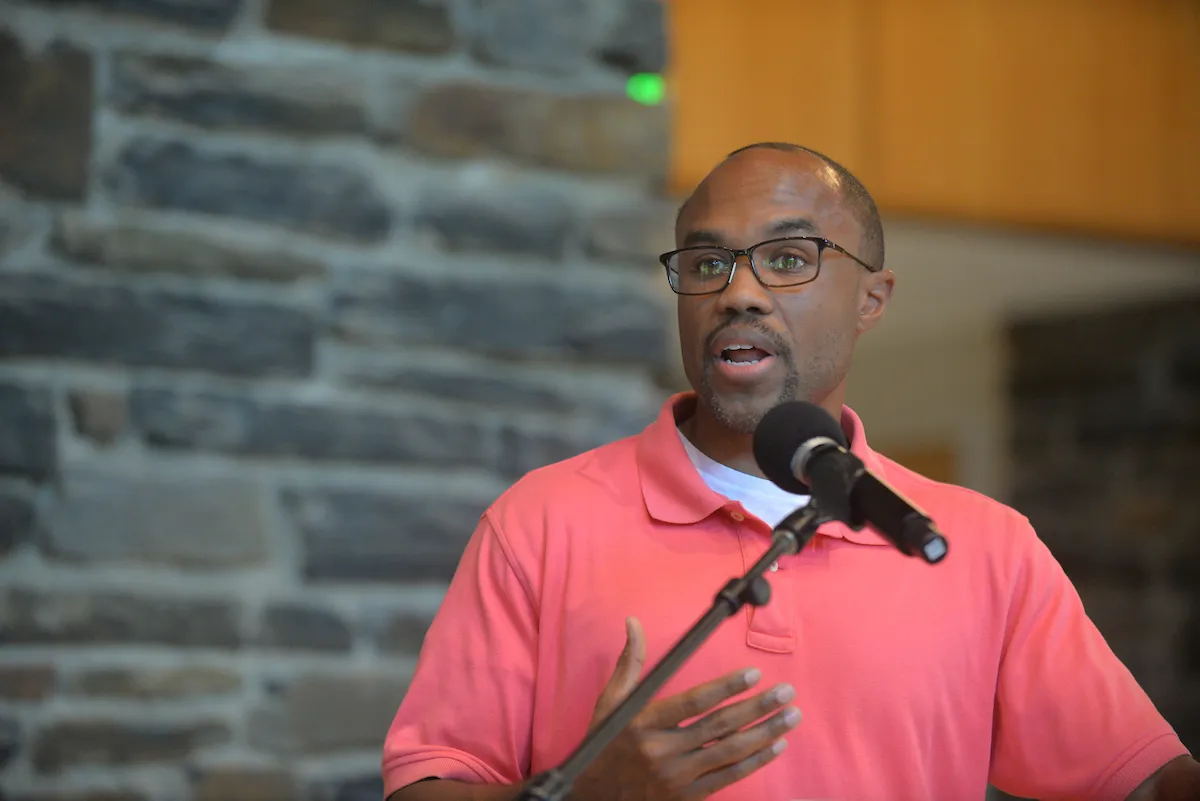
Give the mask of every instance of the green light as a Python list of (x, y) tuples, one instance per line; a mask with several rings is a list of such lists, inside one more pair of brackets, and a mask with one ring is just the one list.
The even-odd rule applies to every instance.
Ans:
[(649, 73), (640, 73), (632, 75), (628, 80), (626, 89), (628, 97), (636, 102), (646, 105), (657, 105), (663, 102), (665, 95), (665, 81), (661, 75)]

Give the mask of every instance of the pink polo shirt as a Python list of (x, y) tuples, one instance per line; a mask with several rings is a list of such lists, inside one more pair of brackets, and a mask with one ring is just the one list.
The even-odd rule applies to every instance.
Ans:
[[(827, 525), (799, 555), (784, 558), (771, 574), (772, 600), (764, 609), (747, 608), (726, 622), (662, 691), (671, 695), (739, 668), (754, 666), (764, 673), (758, 689), (789, 681), (804, 716), (783, 754), (767, 767), (712, 797), (718, 801), (813, 799), (960, 801), (982, 798), (988, 781), (1013, 794), (1035, 798), (1123, 799), (1160, 766), (1187, 751), (1089, 620), (1072, 585), (1022, 515), (975, 492), (930, 481), (871, 451), (857, 416), (847, 407), (841, 419), (856, 455), (935, 519), (952, 544), (948, 558), (936, 567), (902, 555), (872, 531)], [(383, 771), (386, 794), (427, 776), (488, 783), (514, 783), (561, 763), (580, 741), (624, 643), (624, 618), (637, 615), (647, 634), (648, 664), (654, 664), (702, 613), (729, 578), (742, 574), (768, 546), (769, 526), (707, 487), (689, 460), (675, 428), (691, 411), (694, 395), (673, 397), (645, 432), (528, 474), (484, 513), (425, 641), (414, 679), (385, 741)]]

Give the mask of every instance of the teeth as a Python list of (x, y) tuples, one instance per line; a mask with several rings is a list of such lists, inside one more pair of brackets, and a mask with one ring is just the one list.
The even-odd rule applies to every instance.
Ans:
[(754, 346), (746, 344), (736, 344), (736, 345), (727, 346), (726, 350), (733, 350), (752, 349)]
[(746, 365), (751, 365), (758, 364), (760, 360), (756, 359), (755, 360), (735, 362), (735, 361), (728, 359), (724, 359), (727, 363), (741, 366)]

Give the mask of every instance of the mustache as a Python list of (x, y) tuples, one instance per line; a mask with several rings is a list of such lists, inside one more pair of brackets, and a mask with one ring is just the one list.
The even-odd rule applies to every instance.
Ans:
[(770, 342), (774, 350), (775, 355), (781, 357), (790, 357), (790, 348), (778, 333), (774, 331), (757, 318), (746, 315), (740, 315), (730, 318), (716, 328), (706, 337), (704, 351), (705, 355), (711, 353), (715, 339), (726, 330), (731, 328), (752, 329), (761, 335)]

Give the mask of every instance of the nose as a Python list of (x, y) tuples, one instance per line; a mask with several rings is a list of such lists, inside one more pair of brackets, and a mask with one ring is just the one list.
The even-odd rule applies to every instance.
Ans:
[(740, 255), (737, 260), (731, 281), (718, 296), (718, 307), (731, 316), (742, 314), (766, 315), (773, 311), (774, 298), (770, 290), (761, 283), (755, 275), (748, 257)]

